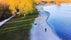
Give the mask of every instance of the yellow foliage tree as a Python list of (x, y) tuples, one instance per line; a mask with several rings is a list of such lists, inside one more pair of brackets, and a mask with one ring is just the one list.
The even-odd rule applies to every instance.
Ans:
[(34, 0), (1, 0), (0, 3), (7, 4), (9, 5), (9, 9), (11, 10), (12, 14), (15, 14), (17, 11), (18, 8), (19, 12), (19, 13), (24, 15), (24, 16), (29, 13), (33, 12), (34, 8), (34, 4), (33, 6)]

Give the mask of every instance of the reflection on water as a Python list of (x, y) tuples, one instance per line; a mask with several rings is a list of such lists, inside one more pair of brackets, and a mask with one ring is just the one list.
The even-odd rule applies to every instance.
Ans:
[(54, 28), (54, 29), (59, 36), (65, 40), (71, 40), (71, 4), (62, 4), (59, 6), (55, 6), (57, 5), (44, 7), (44, 10), (50, 12), (50, 16), (48, 20), (47, 21), (52, 28)]

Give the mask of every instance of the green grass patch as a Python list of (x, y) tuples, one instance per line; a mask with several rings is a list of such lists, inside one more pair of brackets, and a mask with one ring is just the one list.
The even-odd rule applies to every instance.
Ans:
[(30, 14), (29, 13), (26, 17), (22, 17), (22, 16), (12, 18), (11, 20), (7, 22), (1, 27), (0, 28), (0, 40), (29, 40), (29, 36), (30, 28), (31, 28), (33, 23), (35, 19), (38, 15), (37, 11), (36, 13)]

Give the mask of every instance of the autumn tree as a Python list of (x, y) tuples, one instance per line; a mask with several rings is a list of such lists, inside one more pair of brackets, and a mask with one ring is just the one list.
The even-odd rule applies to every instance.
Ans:
[(19, 12), (19, 14), (23, 14), (24, 16), (28, 14), (28, 13), (32, 13), (33, 11), (34, 9), (35, 11), (34, 0), (27, 0), (29, 1), (25, 0), (1, 0), (0, 3), (9, 5), (9, 9), (10, 9), (12, 14), (17, 14), (15, 13)]
[(16, 0), (18, 1), (14, 0), (9, 0), (9, 8), (12, 12), (12, 14), (15, 14), (18, 10), (19, 14), (23, 14), (24, 16), (29, 13), (32, 13), (34, 9), (35, 8), (33, 3), (35, 2), (32, 0), (27, 0), (29, 1), (25, 0)]

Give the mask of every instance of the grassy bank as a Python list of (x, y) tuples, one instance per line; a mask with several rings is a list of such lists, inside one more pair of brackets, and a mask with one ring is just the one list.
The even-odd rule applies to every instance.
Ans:
[(34, 20), (38, 15), (38, 13), (36, 12), (32, 13), (34, 14), (29, 14), (25, 17), (19, 16), (21, 17), (15, 17), (13, 18), (2, 26), (1, 28), (0, 26), (0, 40), (29, 40), (29, 33), (31, 26), (32, 28), (32, 22), (33, 24)]

